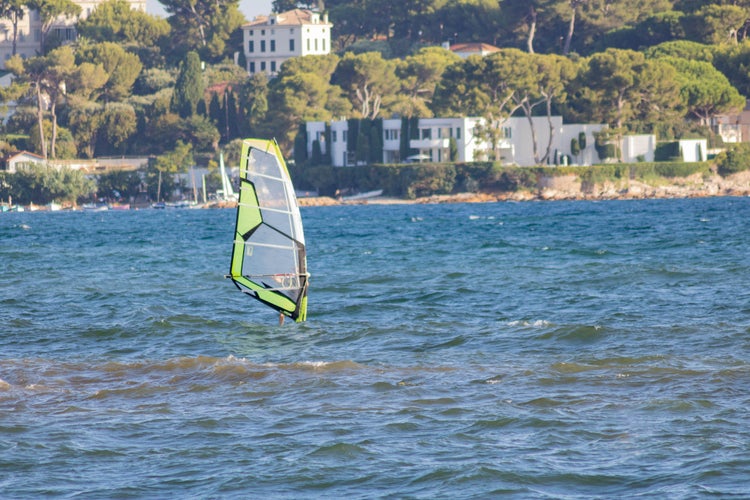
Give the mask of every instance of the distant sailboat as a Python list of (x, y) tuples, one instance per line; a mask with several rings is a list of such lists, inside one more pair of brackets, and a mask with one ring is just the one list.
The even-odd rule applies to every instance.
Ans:
[(227, 174), (223, 158), (223, 153), (220, 153), (220, 172), (222, 184), (222, 189), (220, 195), (220, 199), (223, 201), (237, 201), (237, 196), (233, 190), (232, 184)]
[(229, 278), (233, 280), (237, 288), (279, 312), (281, 320), (285, 315), (299, 322), (306, 320), (308, 277), (306, 259), (306, 250), (301, 218), (293, 186), (285, 163), (279, 148), (275, 141), (256, 139), (244, 139), (240, 164), (240, 189)]

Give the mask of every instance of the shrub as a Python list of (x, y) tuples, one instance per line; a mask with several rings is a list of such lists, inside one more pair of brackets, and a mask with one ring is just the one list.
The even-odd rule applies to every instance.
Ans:
[(740, 143), (732, 146), (728, 150), (717, 155), (716, 162), (719, 174), (725, 176), (750, 169), (750, 144), (746, 143)]

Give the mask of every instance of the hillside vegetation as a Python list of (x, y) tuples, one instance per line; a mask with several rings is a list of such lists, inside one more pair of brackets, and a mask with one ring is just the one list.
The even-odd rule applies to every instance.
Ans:
[[(49, 158), (137, 155), (153, 155), (152, 175), (184, 171), (193, 163), (214, 168), (221, 149), (230, 162), (238, 155), (237, 138), (252, 136), (275, 137), (290, 158), (301, 122), (312, 120), (328, 121), (342, 117), (374, 121), (385, 117), (482, 116), (497, 124), (510, 115), (561, 114), (566, 122), (608, 123), (613, 134), (654, 133), (661, 140), (707, 136), (714, 146), (722, 144), (708, 129), (713, 116), (741, 110), (750, 91), (750, 42), (746, 36), (750, 18), (750, 0), (720, 1), (674, 0), (546, 0), (327, 0), (324, 7), (333, 25), (334, 54), (293, 59), (284, 64), (275, 78), (245, 73), (238, 1), (161, 1), (170, 17), (163, 19), (132, 10), (121, 0), (108, 0), (78, 26), (79, 40), (66, 46), (45, 32), (43, 54), (29, 59), (11, 58), (5, 65), (16, 77), (12, 86), (2, 90), (2, 101), (18, 100), (20, 106), (0, 132), (0, 151), (28, 150)], [(502, 49), (488, 57), (460, 59), (441, 43), (488, 42)], [(44, 21), (76, 10), (68, 0), (34, 0), (25, 4), (40, 9)], [(276, 0), (275, 11), (319, 5)], [(483, 131), (489, 141), (499, 133), (497, 128)], [(326, 161), (303, 157), (305, 165)], [(745, 168), (739, 161), (729, 159), (732, 168)], [(13, 8), (0, 13), (12, 20)]]

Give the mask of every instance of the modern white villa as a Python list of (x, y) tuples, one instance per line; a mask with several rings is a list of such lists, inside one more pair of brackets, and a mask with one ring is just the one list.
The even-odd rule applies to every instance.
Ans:
[[(409, 140), (409, 146), (419, 153), (408, 158), (400, 158), (401, 119), (383, 119), (383, 163), (399, 163), (411, 161), (449, 162), (451, 137), (455, 140), (457, 155), (456, 161), (464, 162), (481, 161), (488, 158), (488, 144), (478, 137), (478, 131), (484, 122), (484, 118), (474, 117), (460, 118), (420, 118), (418, 138)], [(601, 124), (577, 124), (563, 125), (561, 116), (552, 116), (552, 140), (550, 150), (550, 163), (555, 164), (555, 153), (559, 164), (565, 161), (564, 156), (571, 155), (573, 164), (587, 165), (598, 163), (599, 158), (594, 146), (594, 134), (607, 127)], [(531, 131), (528, 119), (524, 117), (511, 117), (502, 124), (502, 137), (497, 145), (496, 155), (504, 164), (524, 166), (536, 165)], [(347, 152), (348, 124), (346, 120), (331, 122), (331, 145), (325, 144), (326, 122), (307, 122), (306, 127), (308, 140), (307, 149), (311, 155), (314, 141), (318, 140), (323, 152), (330, 150), (333, 166), (353, 166), (354, 162), (351, 153)], [(532, 121), (537, 141), (537, 156), (544, 157), (550, 136), (550, 126), (546, 117), (534, 117)], [(582, 132), (586, 138), (586, 147), (575, 158), (571, 154), (571, 141), (578, 138)]]
[(327, 15), (304, 9), (296, 9), (287, 12), (270, 14), (270, 16), (257, 16), (253, 21), (242, 26), (244, 53), (247, 64), (246, 70), (251, 74), (263, 72), (273, 77), (279, 71), (282, 63), (290, 58), (308, 55), (323, 55), (331, 53), (331, 29), (333, 25), (328, 20)]
[[(539, 164), (535, 158), (544, 158), (549, 143), (549, 158), (542, 164), (551, 165), (589, 165), (602, 163), (595, 147), (595, 134), (607, 128), (606, 124), (563, 124), (562, 116), (553, 116), (550, 123), (546, 117), (532, 117), (533, 132), (527, 117), (510, 117), (501, 126), (501, 138), (496, 146), (495, 155), (503, 165), (532, 166)], [(485, 121), (479, 117), (461, 118), (421, 118), (418, 122), (418, 137), (409, 140), (409, 148), (418, 152), (406, 158), (400, 158), (401, 136), (401, 119), (383, 119), (383, 163), (428, 162), (449, 162), (451, 138), (455, 140), (458, 162), (487, 161), (490, 148), (479, 132)], [(347, 150), (348, 128), (347, 119), (331, 122), (306, 122), (308, 157), (312, 155), (315, 140), (319, 144), (322, 152), (330, 152), (333, 166), (339, 167), (356, 165), (354, 154)], [(642, 161), (654, 162), (657, 143), (655, 134), (623, 136), (619, 141), (620, 161), (627, 163)], [(684, 139), (677, 141), (682, 160), (688, 162), (703, 161), (707, 159), (707, 139)], [(572, 150), (572, 141), (581, 139), (581, 133), (585, 138), (585, 146), (575, 155)], [(331, 144), (326, 144), (326, 125), (331, 129)], [(534, 154), (534, 136), (538, 149)]]
[[(42, 22), (38, 11), (24, 7), (22, 17), (18, 20), (16, 34), (16, 54), (25, 59), (36, 56), (42, 52)], [(82, 8), (79, 18), (70, 18), (62, 16), (56, 19), (52, 24), (47, 36), (55, 36), (64, 42), (76, 40), (77, 35), (75, 25), (78, 20), (87, 18), (104, 0), (72, 0)], [(2, 18), (0, 22), (0, 66), (4, 69), (5, 63), (13, 54), (13, 45), (14, 31), (13, 24), (10, 19)], [(132, 9), (146, 12), (146, 0), (127, 0)]]

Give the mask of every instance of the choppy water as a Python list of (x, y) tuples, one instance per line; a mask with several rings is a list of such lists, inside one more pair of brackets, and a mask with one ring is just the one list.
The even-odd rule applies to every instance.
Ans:
[(94, 498), (485, 498), (499, 496), (526, 498), (681, 498), (750, 497), (750, 198), (684, 200), (329, 207), (303, 209), (312, 278), (308, 323), (276, 325), (276, 314), (238, 292), (222, 275), (228, 271), (233, 212), (228, 210), (79, 213), (17, 213), (0, 215), (0, 498), (59, 497)]

